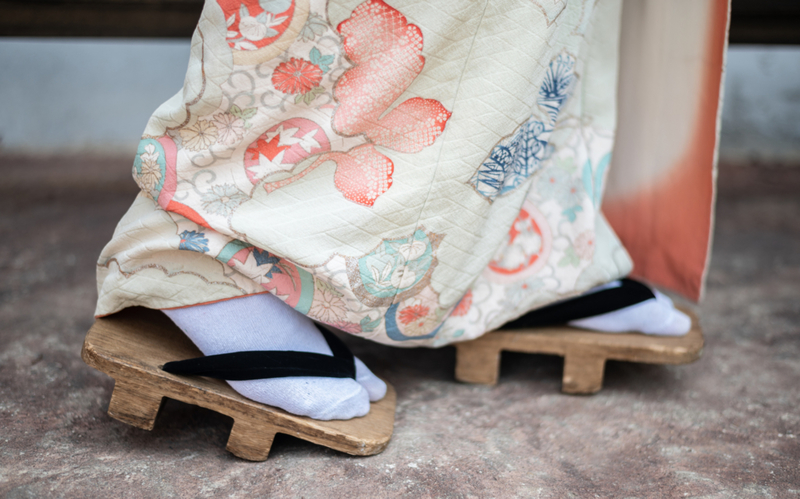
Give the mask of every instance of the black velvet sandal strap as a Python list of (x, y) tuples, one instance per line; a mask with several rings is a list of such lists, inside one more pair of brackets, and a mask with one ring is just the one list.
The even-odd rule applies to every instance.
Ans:
[(608, 313), (655, 298), (654, 294), (650, 288), (639, 282), (627, 278), (621, 280), (620, 286), (602, 290), (552, 304), (530, 312), (517, 319), (502, 326), (502, 330), (541, 327), (565, 324), (571, 321)]
[(219, 379), (237, 381), (272, 378), (306, 376), (356, 379), (354, 356), (345, 344), (335, 335), (324, 329), (320, 329), (332, 352), (332, 356), (308, 352), (290, 351), (247, 351), (201, 357), (179, 361), (168, 362), (161, 369), (171, 374), (202, 376)]

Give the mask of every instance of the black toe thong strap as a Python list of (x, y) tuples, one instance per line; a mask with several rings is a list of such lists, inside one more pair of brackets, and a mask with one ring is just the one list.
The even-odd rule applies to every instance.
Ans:
[(620, 286), (604, 289), (552, 304), (540, 309), (534, 310), (513, 321), (506, 324), (500, 329), (521, 329), (550, 326), (564, 324), (576, 320), (612, 312), (651, 299), (655, 298), (653, 291), (642, 283), (627, 278), (621, 280)]
[(173, 374), (202, 376), (219, 379), (237, 381), (271, 378), (307, 376), (355, 379), (355, 367), (354, 356), (345, 344), (337, 337), (325, 329), (320, 329), (332, 352), (332, 356), (308, 352), (292, 351), (247, 351), (201, 357), (179, 361), (169, 362), (162, 367), (163, 371)]

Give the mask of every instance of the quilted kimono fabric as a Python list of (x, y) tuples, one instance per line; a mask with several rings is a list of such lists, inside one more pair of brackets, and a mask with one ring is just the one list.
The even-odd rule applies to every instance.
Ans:
[(599, 210), (614, 139), (621, 0), (454, 0), (431, 2), (412, 0), (207, 0), (192, 42), (190, 62), (183, 89), (155, 111), (144, 132), (132, 170), (141, 190), (98, 262), (99, 316), (137, 305), (158, 309), (190, 306), (265, 292), (274, 293), (294, 309), (343, 331), (395, 346), (436, 346), (475, 338), (529, 311), (630, 273), (632, 262)]

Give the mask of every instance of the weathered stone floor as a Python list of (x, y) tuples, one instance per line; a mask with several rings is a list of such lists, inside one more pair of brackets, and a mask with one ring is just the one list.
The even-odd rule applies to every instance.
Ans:
[(400, 350), (352, 339), (351, 346), (364, 361), (396, 387), (399, 399), (394, 439), (384, 454), (358, 459), (285, 436), (278, 436), (268, 461), (259, 464), (239, 460), (223, 450), (231, 421), (210, 411), (172, 401), (166, 403), (152, 433), (129, 427), (105, 415), (113, 380), (85, 366), (79, 356), (82, 339), (93, 319), (95, 259), (135, 193), (127, 160), (87, 158), (36, 160), (0, 156), (0, 465), (0, 496), (5, 497), (420, 497), (800, 497), (800, 169), (722, 168), (716, 233), (706, 299), (700, 308), (707, 344), (703, 358), (693, 365), (672, 367), (610, 362), (603, 392), (587, 398), (559, 394), (561, 360), (554, 357), (505, 354), (500, 385), (492, 389), (453, 382), (454, 350)]

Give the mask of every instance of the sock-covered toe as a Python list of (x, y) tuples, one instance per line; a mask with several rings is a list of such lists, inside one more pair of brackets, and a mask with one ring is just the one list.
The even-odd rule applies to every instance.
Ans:
[(373, 402), (381, 400), (385, 396), (387, 389), (386, 383), (373, 374), (365, 364), (359, 359), (355, 357), (356, 373), (356, 381), (362, 385), (369, 395), (369, 400)]
[(686, 334), (691, 329), (691, 320), (687, 315), (675, 308), (672, 299), (654, 289), (654, 298), (614, 311), (569, 322), (571, 326), (603, 332), (616, 333), (635, 331), (651, 335), (678, 336)]
[(657, 290), (653, 290), (655, 296), (656, 306), (660, 308), (659, 317), (663, 318), (659, 321), (655, 321), (645, 326), (646, 331), (642, 331), (647, 334), (669, 336), (682, 336), (689, 332), (691, 328), (691, 320), (688, 315), (675, 308), (674, 303), (671, 298)]
[(691, 319), (684, 313), (676, 309), (672, 309), (668, 317), (663, 322), (658, 325), (651, 325), (646, 333), (654, 335), (671, 336), (682, 336), (689, 332), (691, 328)]
[(228, 381), (232, 388), (249, 399), (279, 408), (296, 415), (307, 416), (318, 420), (349, 419), (366, 415), (370, 407), (369, 394), (361, 384), (348, 378), (293, 377), (243, 381)]

